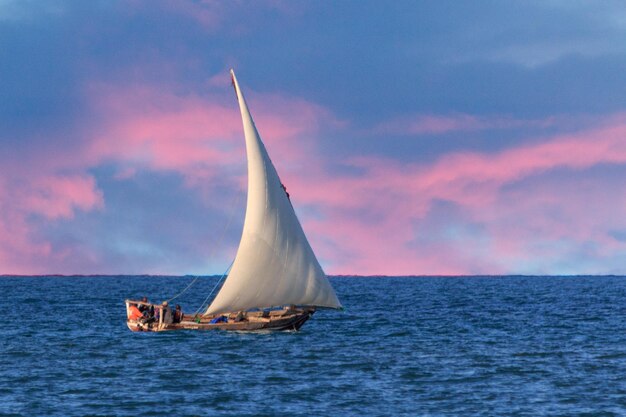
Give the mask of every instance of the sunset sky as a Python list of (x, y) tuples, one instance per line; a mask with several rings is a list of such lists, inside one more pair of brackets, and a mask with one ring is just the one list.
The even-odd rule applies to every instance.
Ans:
[(259, 130), (321, 264), (328, 274), (393, 275), (429, 274), (626, 274), (626, 9), (621, 1), (584, 2), (567, 0), (512, 2), (488, 1), (313, 1), (40, 1), (0, 0), (0, 274), (222, 274), (235, 255), (243, 223), (247, 184), (243, 129), (228, 70), (234, 68)]

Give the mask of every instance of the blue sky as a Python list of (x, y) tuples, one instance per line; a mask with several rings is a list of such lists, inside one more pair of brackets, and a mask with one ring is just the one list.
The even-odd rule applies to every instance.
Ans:
[(490, 1), (465, 2), (363, 1), (320, 2), (108, 1), (0, 1), (0, 273), (116, 273), (221, 274), (235, 255), (244, 215), (246, 178), (242, 129), (227, 70), (234, 66), (261, 134), (284, 181), (312, 245), (328, 274), (587, 274), (626, 273), (623, 260), (626, 249), (626, 113), (623, 99), (626, 95), (626, 11), (620, 2), (545, 1), (513, 3)]

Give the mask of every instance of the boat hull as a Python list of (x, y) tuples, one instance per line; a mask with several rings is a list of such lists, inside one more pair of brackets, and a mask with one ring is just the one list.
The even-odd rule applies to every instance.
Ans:
[[(279, 310), (264, 314), (262, 312), (256, 313), (247, 313), (246, 317), (237, 321), (232, 318), (233, 314), (221, 316), (199, 317), (190, 316), (186, 315), (180, 323), (160, 324), (128, 320), (127, 325), (130, 330), (136, 332), (156, 332), (182, 330), (217, 330), (246, 332), (263, 331), (298, 331), (306, 321), (314, 314), (315, 310), (311, 309), (298, 309), (296, 310)], [(215, 317), (225, 317), (227, 321), (214, 323)]]

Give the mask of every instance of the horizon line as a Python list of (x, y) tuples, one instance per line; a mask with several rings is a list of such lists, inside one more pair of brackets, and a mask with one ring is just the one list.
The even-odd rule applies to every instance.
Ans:
[[(326, 277), (337, 278), (487, 278), (510, 277), (626, 277), (626, 273), (622, 274), (617, 274), (613, 273), (607, 274), (524, 274), (514, 273), (512, 274), (424, 274), (402, 275), (380, 275), (342, 274), (327, 274)], [(178, 275), (172, 274), (0, 274), (0, 278), (8, 278), (12, 277), (23, 278), (66, 277), (67, 278), (95, 278), (128, 277), (204, 277), (209, 278), (222, 276), (222, 273), (205, 275), (187, 274)]]

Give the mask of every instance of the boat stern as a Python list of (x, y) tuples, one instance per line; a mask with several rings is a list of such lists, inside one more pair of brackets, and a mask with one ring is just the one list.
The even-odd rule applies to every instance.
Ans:
[[(163, 321), (162, 306), (149, 303), (145, 301), (129, 300), (125, 300), (127, 317), (126, 324), (130, 331), (137, 332), (144, 332), (148, 331), (153, 332), (164, 330)], [(133, 318), (132, 315), (131, 306), (135, 306), (143, 309), (144, 313), (143, 317), (139, 318)], [(146, 310), (153, 311), (158, 311), (158, 315), (148, 314), (147, 315)]]

